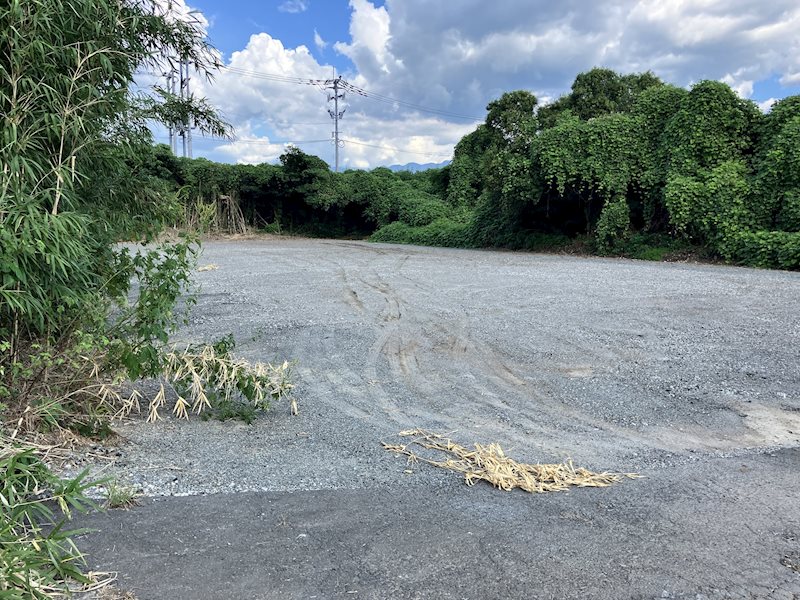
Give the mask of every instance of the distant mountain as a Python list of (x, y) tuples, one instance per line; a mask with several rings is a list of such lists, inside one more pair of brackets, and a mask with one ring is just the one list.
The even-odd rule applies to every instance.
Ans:
[(430, 169), (445, 167), (450, 164), (451, 160), (446, 160), (440, 163), (429, 163), (421, 164), (413, 162), (402, 165), (392, 165), (387, 168), (395, 172), (402, 171), (418, 172)]

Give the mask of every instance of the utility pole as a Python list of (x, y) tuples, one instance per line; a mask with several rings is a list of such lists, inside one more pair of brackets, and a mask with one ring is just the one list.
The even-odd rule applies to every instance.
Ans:
[[(187, 102), (190, 98), (190, 91), (189, 82), (190, 84), (189, 61), (186, 59), (181, 59), (179, 68), (180, 70), (180, 99)], [(187, 115), (185, 119), (181, 124), (181, 131), (183, 155), (185, 157), (192, 158), (192, 129), (191, 118)]]
[(334, 122), (334, 131), (332, 135), (335, 147), (335, 172), (338, 172), (339, 166), (339, 148), (343, 146), (343, 142), (339, 138), (339, 121), (344, 115), (346, 108), (339, 112), (339, 100), (345, 99), (345, 92), (340, 93), (341, 75), (340, 77), (325, 81), (325, 89), (334, 91), (328, 94), (328, 102), (334, 101), (334, 110), (328, 109), (328, 112)]
[[(172, 96), (176, 96), (182, 101), (188, 91), (188, 64), (185, 60), (181, 58), (176, 68), (175, 62), (171, 56), (166, 56), (166, 61), (169, 67), (169, 71), (164, 74), (166, 78), (166, 90)], [(177, 156), (178, 152), (178, 137), (180, 136), (183, 140), (183, 156), (187, 156), (186, 141), (186, 123), (171, 122), (168, 127), (169, 131), (170, 148), (173, 154)], [(174, 0), (167, 0), (167, 17), (171, 20), (175, 18), (174, 7)], [(184, 71), (184, 66), (185, 62), (187, 67), (185, 75)]]
[[(166, 89), (172, 96), (176, 96), (180, 102), (188, 101), (190, 97), (190, 64), (188, 60), (183, 58), (178, 61), (177, 70), (174, 64), (165, 75), (167, 85)], [(183, 121), (168, 124), (170, 147), (174, 155), (178, 155), (178, 138), (181, 137), (182, 156), (192, 158), (192, 127), (191, 119), (188, 115)]]
[[(170, 149), (173, 154), (177, 155), (177, 129), (175, 123), (170, 122), (168, 127), (169, 135), (169, 141)], [(174, 67), (170, 66), (169, 72), (165, 73), (166, 79), (166, 89), (169, 94), (174, 95), (175, 93), (175, 80), (176, 80)]]

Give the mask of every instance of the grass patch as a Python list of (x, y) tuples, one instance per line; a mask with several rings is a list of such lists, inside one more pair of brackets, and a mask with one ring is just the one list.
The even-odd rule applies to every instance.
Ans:
[(133, 486), (124, 484), (117, 480), (108, 483), (105, 487), (105, 507), (111, 509), (128, 509), (139, 504), (139, 500), (140, 492)]
[(30, 599), (43, 600), (66, 595), (75, 584), (85, 588), (94, 584), (90, 576), (81, 572), (86, 563), (73, 541), (73, 537), (82, 532), (68, 530), (65, 525), (75, 511), (84, 512), (95, 505), (86, 495), (86, 490), (104, 482), (87, 480), (87, 471), (70, 480), (61, 480), (50, 470), (45, 461), (53, 447), (37, 446), (6, 438), (0, 432), (0, 539), (0, 598), (14, 600)]
[(618, 247), (617, 255), (628, 258), (651, 261), (668, 261), (685, 260), (692, 257), (700, 258), (700, 252), (698, 248), (683, 240), (675, 239), (665, 234), (634, 234)]

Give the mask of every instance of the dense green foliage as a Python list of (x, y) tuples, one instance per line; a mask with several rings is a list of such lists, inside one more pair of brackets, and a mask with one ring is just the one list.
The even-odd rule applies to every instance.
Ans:
[[(107, 0), (15, 1), (0, 6), (0, 21), (4, 50), (0, 57), (0, 110), (2, 130), (0, 188), (0, 350), (0, 402), (28, 410), (32, 401), (60, 411), (66, 408), (54, 399), (60, 393), (74, 400), (80, 396), (71, 388), (86, 380), (76, 374), (96, 371), (96, 358), (129, 367), (132, 375), (152, 372), (154, 344), (164, 341), (176, 322), (173, 307), (187, 284), (193, 249), (186, 243), (135, 252), (115, 244), (120, 240), (148, 240), (179, 213), (180, 204), (163, 179), (164, 173), (147, 168), (156, 163), (148, 123), (166, 118), (191, 118), (199, 129), (224, 136), (226, 128), (202, 101), (180, 101), (163, 92), (152, 95), (134, 92), (133, 77), (138, 68), (158, 66), (170, 54), (190, 57), (201, 73), (215, 66), (216, 60), (197, 25), (168, 18), (156, 2)], [(131, 279), (138, 279), (138, 303), (128, 303)], [(116, 305), (113, 319), (109, 320), (109, 309)], [(83, 368), (75, 362), (84, 357)]]
[(72, 428), (83, 433), (97, 433), (101, 416), (125, 409), (116, 378), (155, 375), (163, 367), (162, 346), (180, 319), (176, 306), (189, 281), (194, 249), (188, 242), (136, 249), (117, 245), (122, 240), (147, 241), (179, 216), (181, 203), (165, 181), (168, 171), (151, 171), (158, 163), (148, 125), (155, 121), (191, 121), (199, 130), (225, 136), (227, 128), (202, 99), (179, 100), (162, 90), (137, 93), (133, 75), (140, 69), (158, 69), (169, 56), (187, 57), (204, 74), (217, 63), (198, 25), (167, 16), (164, 3), (147, 0), (11, 0), (0, 4), (0, 286), (0, 553), (0, 595), (4, 598), (46, 598), (65, 591), (68, 579), (82, 579), (80, 557), (57, 515), (83, 506), (84, 477), (62, 482), (49, 471), (39, 456), (4, 437), (4, 430), (12, 427), (17, 441), (30, 429)]
[[(462, 213), (441, 200), (447, 189), (447, 170), (416, 173), (395, 173), (383, 167), (370, 172), (351, 170), (333, 174), (324, 161), (292, 147), (280, 158), (280, 165), (235, 165), (214, 163), (205, 159), (174, 159), (165, 146), (157, 146), (153, 153), (147, 172), (158, 173), (165, 184), (182, 197), (188, 216), (182, 224), (203, 231), (233, 232), (223, 220), (216, 218), (233, 199), (245, 222), (269, 231), (322, 236), (366, 236), (384, 226), (397, 222), (413, 227), (425, 227), (438, 220), (458, 217)], [(191, 215), (208, 215), (206, 220), (195, 218)]]
[[(151, 151), (147, 124), (159, 111), (151, 97), (136, 97), (129, 91), (136, 68), (155, 61), (160, 48), (191, 53), (201, 67), (210, 61), (197, 31), (188, 25), (167, 22), (144, 4), (74, 0), (68, 3), (43, 0), (29, 2), (13, 1), (0, 8), (0, 29), (3, 33), (4, 52), (0, 56), (0, 104), (3, 138), (0, 148), (0, 225), (0, 330), (17, 345), (40, 335), (59, 336), (103, 297), (120, 297), (129, 282), (119, 275), (121, 253), (111, 247), (115, 240), (153, 234), (178, 206), (162, 193), (161, 181), (142, 172), (139, 166)], [(210, 129), (220, 129), (212, 121)]]
[(86, 489), (98, 483), (86, 481), (85, 473), (70, 481), (62, 481), (51, 472), (35, 449), (15, 446), (0, 437), (0, 550), (0, 597), (10, 600), (48, 599), (57, 588), (57, 583), (69, 578), (81, 582), (88, 581), (81, 571), (84, 561), (71, 539), (73, 532), (64, 529), (66, 518), (57, 516), (54, 506), (68, 518), (73, 510), (82, 511), (94, 504), (85, 496)]
[[(607, 69), (595, 69), (577, 76), (570, 93), (543, 107), (526, 91), (508, 92), (487, 106), (486, 121), (459, 141), (450, 166), (421, 173), (393, 173), (384, 168), (335, 174), (319, 159), (292, 148), (281, 157), (281, 165), (236, 166), (167, 158), (165, 148), (155, 150), (166, 164), (152, 171), (168, 172), (167, 184), (177, 190), (216, 190), (217, 198), (238, 198), (246, 221), (269, 231), (335, 236), (370, 236), (376, 241), (455, 246), (548, 249), (568, 248), (605, 254), (655, 258), (693, 253), (746, 265), (800, 269), (800, 96), (785, 98), (764, 115), (753, 102), (740, 99), (726, 84), (703, 80), (688, 90), (665, 84), (651, 73), (620, 75)], [(221, 211), (223, 205), (208, 197), (208, 214)]]

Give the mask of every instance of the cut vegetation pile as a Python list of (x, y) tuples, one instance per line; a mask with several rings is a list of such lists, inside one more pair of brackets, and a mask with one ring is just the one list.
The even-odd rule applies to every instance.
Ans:
[[(383, 444), (384, 448), (397, 454), (407, 456), (410, 463), (421, 461), (435, 466), (464, 474), (466, 485), (472, 485), (481, 480), (487, 481), (497, 488), (507, 491), (520, 488), (530, 493), (539, 493), (566, 490), (570, 487), (607, 487), (626, 478), (636, 478), (640, 476), (633, 473), (595, 473), (583, 468), (575, 468), (571, 460), (558, 464), (526, 464), (507, 457), (498, 443), (493, 443), (486, 446), (475, 443), (473, 451), (441, 435), (421, 429), (401, 431), (400, 436), (414, 438), (407, 444)], [(416, 454), (411, 445), (439, 452), (445, 460), (437, 460)]]
[[(190, 410), (198, 415), (206, 411), (222, 411), (232, 417), (232, 411), (249, 422), (250, 418), (240, 410), (266, 410), (271, 400), (289, 399), (291, 414), (296, 415), (298, 411), (296, 399), (289, 395), (294, 386), (290, 381), (291, 366), (287, 361), (277, 366), (259, 362), (252, 364), (245, 360), (232, 358), (230, 352), (234, 344), (231, 336), (211, 345), (190, 346), (183, 351), (172, 350), (163, 354), (163, 377), (178, 395), (172, 412), (178, 417), (188, 419)], [(149, 404), (148, 421), (153, 422), (160, 418), (159, 410), (166, 404), (166, 389), (162, 382), (159, 392)], [(246, 402), (234, 409), (236, 396), (241, 396)]]

